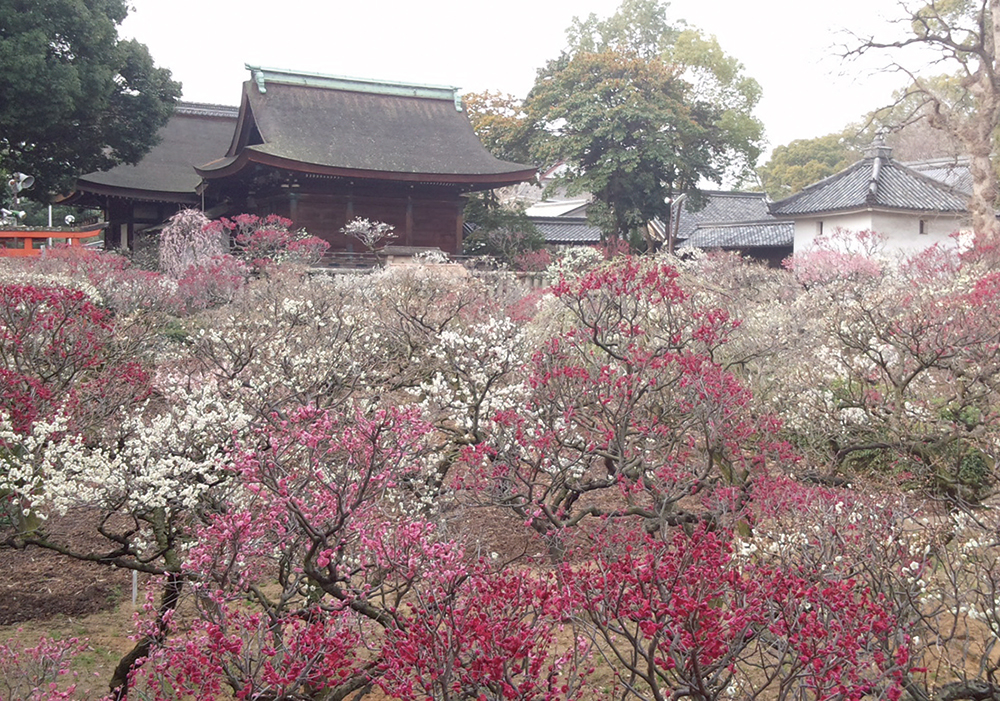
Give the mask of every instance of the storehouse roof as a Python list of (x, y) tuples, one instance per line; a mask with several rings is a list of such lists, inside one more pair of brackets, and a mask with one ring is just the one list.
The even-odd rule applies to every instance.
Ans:
[(967, 210), (967, 195), (959, 190), (891, 159), (891, 149), (876, 141), (866, 152), (864, 158), (846, 169), (814, 184), (787, 198), (772, 204), (769, 211), (776, 216), (791, 216), (873, 209), (874, 208), (928, 212), (962, 212)]
[(904, 163), (909, 168), (941, 182), (965, 194), (971, 194), (973, 185), (971, 172), (967, 158), (942, 158), (936, 159)]
[(706, 249), (717, 248), (741, 248), (792, 246), (794, 237), (794, 223), (790, 221), (767, 221), (704, 225), (698, 228), (679, 244), (679, 248), (693, 247)]
[(531, 220), (540, 233), (545, 237), (546, 243), (555, 245), (566, 244), (578, 245), (583, 244), (597, 244), (601, 242), (601, 230), (592, 224), (584, 217), (559, 216), (549, 217), (531, 216)]

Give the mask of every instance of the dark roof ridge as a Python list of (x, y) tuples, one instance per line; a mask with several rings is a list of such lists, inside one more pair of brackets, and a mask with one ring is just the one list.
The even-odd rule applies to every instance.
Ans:
[(779, 224), (790, 223), (794, 223), (793, 219), (789, 217), (778, 218), (777, 217), (770, 219), (764, 219), (741, 221), (698, 222), (694, 229), (695, 230), (703, 228), (716, 228), (735, 227), (751, 225)]
[(915, 169), (921, 166), (943, 166), (947, 165), (962, 166), (968, 165), (970, 161), (969, 157), (964, 155), (948, 156), (935, 158), (910, 161), (896, 161), (911, 169)]
[(267, 92), (267, 82), (307, 87), (403, 97), (413, 97), (451, 101), (455, 106), (456, 111), (463, 111), (458, 87), (434, 84), (423, 84), (298, 71), (286, 69), (262, 67), (245, 64), (246, 69), (251, 72), (251, 81), (255, 83), (262, 94)]
[(706, 195), (740, 197), (765, 197), (766, 193), (762, 191), (740, 191), (726, 190), (700, 189), (698, 194)]
[(879, 182), (881, 175), (884, 161), (888, 167), (891, 162), (890, 156), (886, 155), (877, 154), (872, 157), (866, 156), (865, 160), (873, 160), (871, 175), (869, 179), (868, 190), (865, 200), (866, 204), (877, 204)]
[(235, 106), (225, 105), (213, 103), (208, 103), (177, 101), (174, 108), (175, 113), (196, 116), (202, 116), (235, 118), (238, 114), (239, 108)]
[(588, 221), (586, 215), (578, 216), (564, 215), (558, 216), (527, 215), (532, 222), (555, 223), (571, 223), (584, 222)]

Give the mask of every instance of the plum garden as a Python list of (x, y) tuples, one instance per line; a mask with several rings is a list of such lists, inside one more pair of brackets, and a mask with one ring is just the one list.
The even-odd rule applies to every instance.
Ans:
[[(999, 524), (995, 501), (1000, 399), (1000, 280), (994, 251), (929, 251), (901, 260), (831, 246), (794, 259), (787, 270), (766, 269), (732, 255), (607, 257), (592, 248), (566, 253), (549, 269), (546, 288), (531, 292), (511, 274), (420, 263), (337, 277), (307, 268), (319, 245), (291, 234), (279, 219), (210, 223), (187, 214), (164, 233), (160, 271), (143, 270), (114, 254), (67, 248), (5, 266), (0, 287), (0, 541), (8, 548), (41, 548), (150, 576), (149, 599), (132, 634), (136, 643), (107, 681), (112, 698), (167, 699), (589, 699), (988, 699), (1000, 697)], [(46, 639), (28, 650), (0, 644), (0, 695), (30, 699), (78, 697), (58, 671), (72, 667), (75, 642)], [(81, 550), (47, 523), (66, 514), (92, 525), (99, 545)], [(518, 536), (498, 546), (489, 529), (499, 523)]]

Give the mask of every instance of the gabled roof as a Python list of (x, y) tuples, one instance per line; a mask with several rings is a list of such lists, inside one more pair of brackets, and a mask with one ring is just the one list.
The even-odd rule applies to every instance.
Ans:
[(716, 224), (730, 224), (736, 222), (756, 222), (773, 219), (769, 211), (765, 193), (756, 192), (705, 191), (701, 193), (705, 201), (701, 209), (693, 210), (686, 201), (681, 211), (676, 238), (680, 240), (689, 238), (698, 227)]
[(202, 180), (192, 166), (224, 154), (231, 141), (238, 114), (236, 107), (196, 103), (178, 102), (167, 124), (158, 132), (159, 141), (137, 165), (121, 165), (107, 171), (87, 174), (77, 179), (76, 192), (103, 195), (112, 195), (150, 201), (183, 202), (198, 203), (197, 189)]
[(251, 164), (262, 164), (297, 172), (355, 178), (463, 185), (475, 190), (517, 183), (534, 177), (534, 167), (498, 160), (485, 149), (472, 129), (458, 97), (457, 88), (378, 81), (250, 67), (253, 78), (245, 83), (236, 134), (225, 157), (197, 168), (202, 176), (212, 179), (235, 174)]
[(891, 159), (891, 149), (878, 142), (867, 150), (864, 158), (846, 169), (814, 184), (787, 198), (772, 204), (770, 208), (771, 213), (778, 216), (792, 216), (874, 209), (900, 210), (923, 212), (951, 212), (958, 213), (967, 211), (967, 195), (959, 190)]

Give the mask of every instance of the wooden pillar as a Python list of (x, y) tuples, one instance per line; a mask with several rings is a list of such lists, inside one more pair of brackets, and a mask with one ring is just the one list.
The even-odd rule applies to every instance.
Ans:
[(346, 207), (346, 217), (347, 223), (354, 219), (354, 205), (353, 188), (349, 187), (348, 189)]
[(104, 202), (103, 212), (104, 220), (109, 223), (105, 230), (105, 250), (116, 250), (121, 248), (121, 228), (115, 220), (112, 211), (110, 198), (106, 198)]
[(413, 204), (412, 195), (407, 196), (405, 223), (405, 241), (407, 246), (414, 245), (412, 244), (413, 236)]

